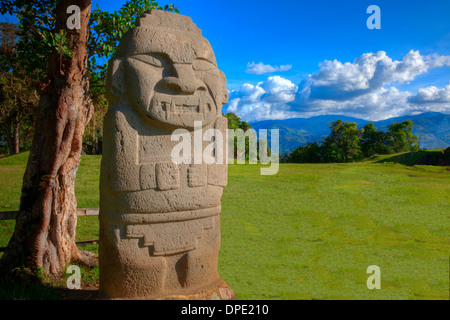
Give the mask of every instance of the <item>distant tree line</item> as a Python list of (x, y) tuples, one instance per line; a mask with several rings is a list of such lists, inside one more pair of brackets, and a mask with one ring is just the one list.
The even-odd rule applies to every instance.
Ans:
[(356, 123), (337, 120), (328, 125), (331, 130), (330, 135), (320, 144), (316, 142), (301, 146), (297, 148), (289, 154), (282, 157), (282, 162), (305, 163), (341, 163), (359, 161), (365, 158), (369, 158), (378, 154), (388, 154), (419, 150), (419, 140), (417, 136), (412, 133), (413, 127), (413, 123), (410, 119), (399, 123), (394, 122), (388, 126), (386, 132), (381, 131), (376, 129), (373, 123), (367, 123), (362, 129), (358, 129)]

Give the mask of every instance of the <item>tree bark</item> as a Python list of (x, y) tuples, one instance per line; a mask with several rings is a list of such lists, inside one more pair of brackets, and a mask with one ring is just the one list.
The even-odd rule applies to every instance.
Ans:
[(10, 155), (18, 154), (19, 152), (19, 128), (18, 123), (14, 124), (14, 121), (9, 120), (3, 127), (4, 130), (6, 134), (6, 138)]
[(19, 145), (20, 141), (19, 138), (19, 124), (17, 121), (16, 124), (13, 129), (13, 149), (14, 153), (12, 154), (18, 154), (19, 152)]
[(14, 154), (14, 150), (13, 141), (11, 133), (11, 127), (9, 124), (5, 124), (7, 125), (4, 125), (4, 130), (6, 134), (6, 138), (10, 155), (12, 155)]
[[(96, 257), (77, 248), (75, 241), (77, 218), (77, 204), (75, 196), (75, 176), (79, 165), (82, 146), (82, 140), (85, 127), (92, 115), (93, 109), (89, 96), (89, 87), (87, 71), (87, 44), (89, 33), (88, 25), (91, 8), (91, 0), (61, 0), (54, 11), (56, 21), (55, 32), (67, 31), (68, 47), (73, 57), (64, 56), (53, 50), (48, 65), (47, 83), (42, 92), (36, 116), (35, 133), (23, 181), (20, 210), (16, 220), (15, 231), (0, 262), (1, 269), (11, 270), (18, 267), (24, 266), (33, 270), (40, 269), (50, 276), (59, 277), (66, 266), (75, 259), (90, 265), (96, 264)], [(66, 21), (71, 14), (66, 14), (67, 6), (76, 5), (80, 8), (80, 29), (67, 30)]]

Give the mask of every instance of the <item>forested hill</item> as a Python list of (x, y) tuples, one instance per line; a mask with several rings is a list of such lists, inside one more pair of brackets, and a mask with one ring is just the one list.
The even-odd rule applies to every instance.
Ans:
[(376, 128), (380, 130), (385, 131), (388, 125), (394, 122), (401, 122), (408, 119), (412, 120), (414, 124), (413, 133), (419, 137), (420, 141), (420, 147), (425, 149), (446, 148), (450, 145), (450, 115), (434, 112), (430, 112), (417, 115), (399, 117), (378, 121), (371, 121), (339, 115), (326, 115), (309, 118), (297, 118), (282, 120), (269, 120), (254, 122), (250, 123), (253, 129), (257, 130), (262, 129), (280, 129), (280, 152), (284, 154), (291, 152), (296, 148), (311, 142), (320, 142), (331, 132), (327, 125), (333, 121), (340, 120), (347, 122), (353, 122), (357, 123), (359, 129), (369, 122), (373, 122)]

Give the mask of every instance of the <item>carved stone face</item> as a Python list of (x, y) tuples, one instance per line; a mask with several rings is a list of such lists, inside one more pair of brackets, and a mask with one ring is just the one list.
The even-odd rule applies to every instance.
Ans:
[(209, 43), (200, 33), (140, 27), (135, 29), (131, 35), (127, 45), (124, 69), (127, 95), (131, 103), (141, 112), (164, 125), (173, 128), (194, 128), (194, 121), (202, 121), (203, 126), (212, 123), (221, 112), (221, 108), (228, 100), (224, 74), (217, 67), (213, 51)]

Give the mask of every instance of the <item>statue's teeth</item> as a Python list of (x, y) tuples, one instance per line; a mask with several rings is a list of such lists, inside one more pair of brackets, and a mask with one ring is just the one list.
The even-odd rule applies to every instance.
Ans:
[(176, 108), (174, 99), (173, 98), (171, 99), (170, 108), (167, 108), (166, 115), (166, 120), (169, 120), (170, 114), (171, 112), (174, 113), (176, 112)]
[(198, 110), (201, 115), (202, 115), (203, 119), (205, 118), (203, 105), (202, 102), (201, 97), (198, 97)]

